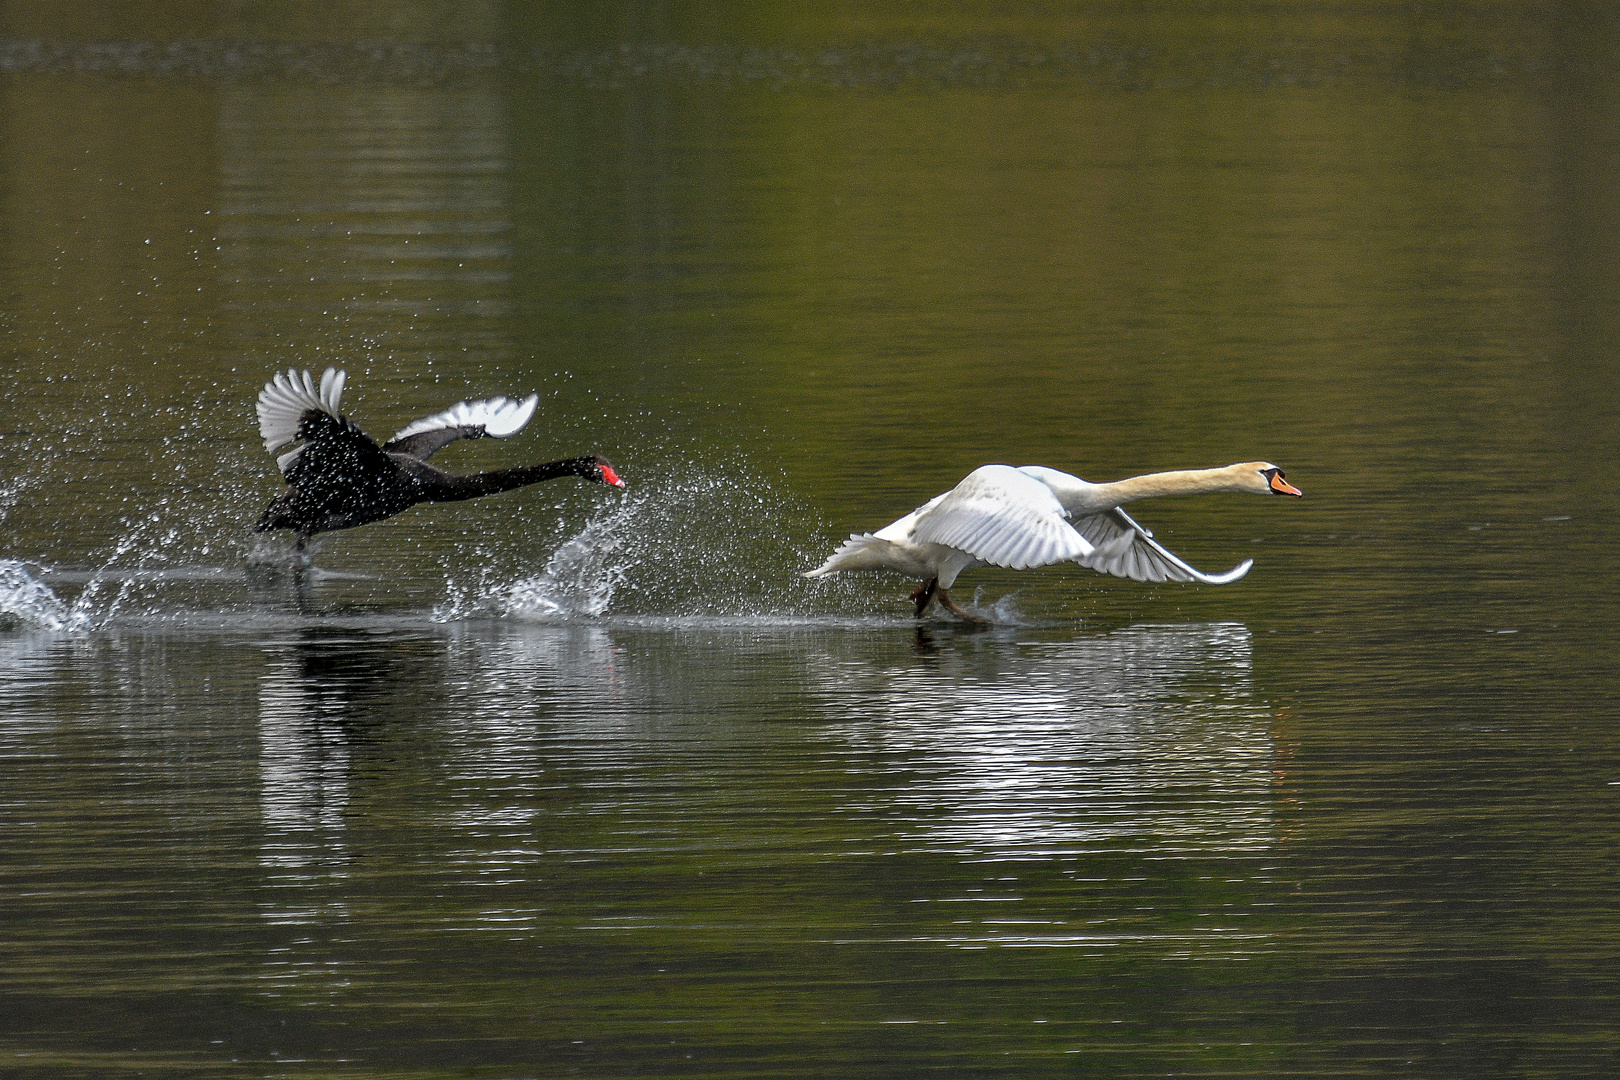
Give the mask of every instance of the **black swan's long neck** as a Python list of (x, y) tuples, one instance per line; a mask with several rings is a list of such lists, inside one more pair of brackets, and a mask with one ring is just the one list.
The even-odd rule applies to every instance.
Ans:
[(500, 492), (567, 476), (578, 476), (596, 478), (599, 474), (598, 458), (588, 456), (533, 465), (509, 468), (468, 475), (446, 474), (437, 478), (425, 488), (426, 501), (440, 502), (461, 500)]

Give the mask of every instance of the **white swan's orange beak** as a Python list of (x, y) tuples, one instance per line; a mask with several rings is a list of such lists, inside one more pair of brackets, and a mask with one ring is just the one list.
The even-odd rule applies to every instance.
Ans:
[(1287, 482), (1282, 472), (1278, 470), (1271, 473), (1269, 483), (1272, 493), (1296, 497), (1302, 497), (1302, 491)]

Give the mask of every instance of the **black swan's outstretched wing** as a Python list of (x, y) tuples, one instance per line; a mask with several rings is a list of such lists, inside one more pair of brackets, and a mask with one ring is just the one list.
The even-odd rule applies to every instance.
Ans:
[(290, 473), (306, 448), (308, 437), (304, 432), (306, 417), (323, 415), (340, 420), (340, 402), (347, 375), (343, 370), (328, 367), (322, 375), (318, 390), (310, 372), (290, 368), (285, 374), (277, 372), (272, 381), (265, 386), (258, 397), (257, 408), (260, 430), (267, 450), (274, 454), (290, 444), (300, 443), (277, 457), (278, 466), (289, 482), (296, 482)]
[(386, 478), (398, 470), (370, 437), (338, 411), (347, 374), (341, 369), (327, 368), (317, 388), (310, 372), (293, 369), (279, 374), (260, 393), (257, 409), (266, 447), (273, 453), (290, 443), (298, 443), (276, 459), (286, 482), (301, 487), (363, 486), (369, 477)]
[(533, 393), (520, 401), (502, 395), (485, 400), (460, 402), (448, 409), (415, 421), (396, 433), (381, 449), (385, 452), (404, 455), (424, 461), (440, 449), (460, 439), (486, 437), (505, 438), (521, 430), (531, 419), (537, 407), (538, 395)]

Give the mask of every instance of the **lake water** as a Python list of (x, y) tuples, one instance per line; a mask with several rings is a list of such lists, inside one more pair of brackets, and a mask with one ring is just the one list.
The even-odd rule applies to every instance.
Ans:
[[(1620, 1072), (1620, 779), (1615, 461), (1620, 457), (1620, 25), (1605, 7), (1085, 4), (1006, 16), (998, 5), (853, 5), (818, 15), (760, 5), (345, 5), (328, 16), (278, 4), (15, 7), (0, 17), (0, 1072), (16, 1076), (1607, 1076)], [(1201, 570), (1256, 565), (1227, 587), (1141, 586), (1073, 568), (968, 572), (954, 591), (995, 625), (911, 619), (905, 579), (801, 580), (848, 532), (881, 526), (990, 460), (1052, 465), (1096, 480), (1257, 458), (1282, 464), (1304, 500), (1216, 496), (1138, 504), (1136, 516)], [(272, 372), (345, 366), (345, 411), (377, 436), (464, 398), (539, 392), (542, 412), (519, 437), (459, 445), (435, 460), (465, 471), (600, 451), (630, 490), (563, 481), (317, 537), (309, 566), (249, 527), (282, 485), (257, 433), (252, 404)]]

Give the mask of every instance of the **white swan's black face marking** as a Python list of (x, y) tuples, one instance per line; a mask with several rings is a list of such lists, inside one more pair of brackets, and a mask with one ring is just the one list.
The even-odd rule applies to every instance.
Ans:
[(1266, 478), (1269, 489), (1273, 494), (1297, 497), (1302, 497), (1302, 491), (1287, 482), (1283, 470), (1274, 466), (1259, 471)]

